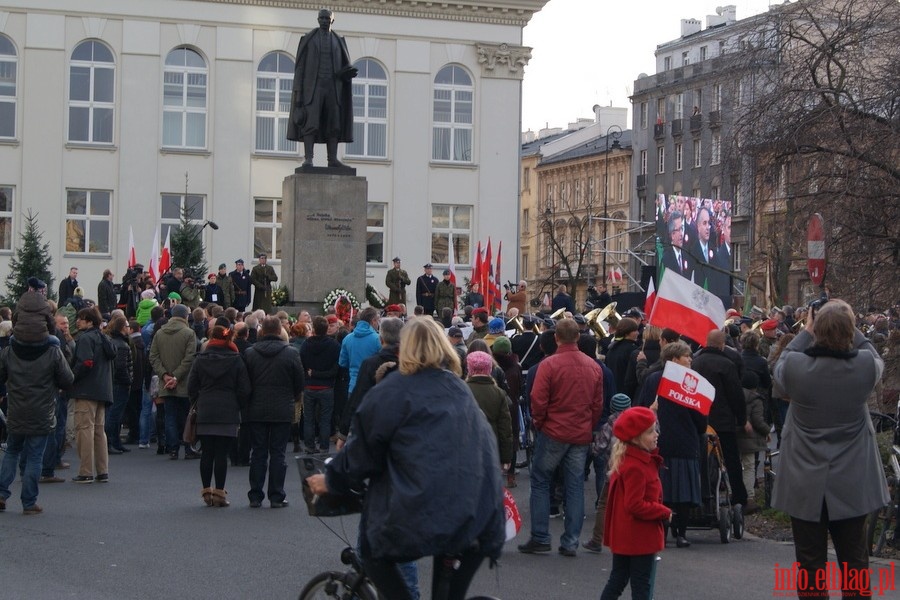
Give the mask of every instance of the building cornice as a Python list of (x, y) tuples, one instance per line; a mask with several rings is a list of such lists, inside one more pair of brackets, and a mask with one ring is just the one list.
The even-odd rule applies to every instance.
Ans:
[(316, 10), (326, 8), (341, 12), (412, 18), (422, 18), (509, 25), (524, 27), (535, 13), (542, 9), (549, 0), (492, 0), (488, 2), (469, 0), (444, 1), (426, 0), (321, 0), (317, 1), (299, 0), (192, 0), (192, 1), (277, 8)]

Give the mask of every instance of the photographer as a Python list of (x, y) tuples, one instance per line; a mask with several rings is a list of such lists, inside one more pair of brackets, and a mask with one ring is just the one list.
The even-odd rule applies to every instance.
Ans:
[(587, 289), (587, 301), (591, 306), (587, 307), (588, 310), (599, 308), (604, 308), (612, 301), (605, 285), (601, 285), (599, 292), (594, 286), (589, 286)]
[(507, 312), (514, 308), (518, 309), (519, 314), (525, 314), (527, 302), (527, 290), (526, 292), (527, 282), (522, 279), (517, 285), (509, 282), (503, 286), (507, 290), (504, 298), (508, 301)]
[(120, 296), (119, 305), (123, 307), (128, 318), (133, 318), (136, 314), (137, 305), (140, 301), (140, 294), (142, 290), (141, 283), (141, 276), (143, 272), (143, 265), (137, 264), (127, 270), (123, 277), (119, 292)]
[(202, 282), (195, 282), (191, 273), (185, 273), (180, 289), (177, 290), (181, 297), (183, 303), (192, 310), (198, 307), (201, 299), (200, 292), (205, 286)]

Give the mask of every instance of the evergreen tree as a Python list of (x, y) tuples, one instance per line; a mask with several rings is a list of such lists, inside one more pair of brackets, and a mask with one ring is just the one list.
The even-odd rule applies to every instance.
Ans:
[(52, 261), (49, 251), (49, 243), (42, 243), (43, 233), (38, 229), (37, 216), (29, 210), (25, 218), (25, 228), (21, 236), (21, 244), (16, 250), (15, 256), (10, 259), (9, 265), (10, 271), (6, 278), (8, 295), (2, 299), (4, 304), (12, 307), (28, 289), (27, 281), (29, 277), (35, 277), (44, 281), (47, 285), (47, 298), (55, 300), (56, 296), (53, 290), (53, 277), (50, 270)]
[(205, 260), (205, 251), (202, 241), (202, 232), (205, 226), (192, 221), (193, 210), (185, 204), (181, 211), (181, 217), (179, 225), (172, 230), (171, 244), (172, 260), (172, 265), (183, 268), (186, 274), (194, 277), (196, 281), (205, 281), (205, 275), (207, 271), (207, 264)]

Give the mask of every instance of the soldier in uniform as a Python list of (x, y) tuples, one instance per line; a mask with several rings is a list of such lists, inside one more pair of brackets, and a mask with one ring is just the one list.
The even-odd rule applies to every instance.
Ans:
[(425, 315), (433, 316), (435, 308), (435, 295), (438, 283), (437, 279), (432, 272), (433, 266), (430, 262), (423, 266), (424, 270), (424, 274), (418, 277), (416, 285), (416, 301), (418, 305), (423, 307)]
[(406, 286), (410, 285), (411, 281), (406, 271), (401, 268), (401, 261), (399, 257), (393, 258), (393, 268), (387, 272), (385, 279), (385, 284), (389, 290), (388, 304), (406, 304)]
[(450, 278), (451, 272), (444, 269), (442, 281), (438, 282), (435, 294), (435, 309), (440, 317), (443, 308), (447, 307), (456, 312), (456, 292), (455, 287)]
[(250, 273), (245, 270), (243, 258), (235, 261), (236, 268), (229, 275), (233, 283), (234, 295), (233, 307), (239, 311), (244, 312), (250, 302), (250, 292), (251, 286)]
[(258, 263), (251, 271), (251, 282), (255, 289), (253, 297), (253, 310), (263, 309), (268, 315), (272, 311), (273, 307), (272, 302), (272, 283), (277, 281), (278, 278), (273, 268), (267, 264), (267, 254), (261, 253), (258, 257)]
[(235, 289), (232, 279), (227, 272), (227, 268), (225, 263), (221, 263), (218, 268), (215, 283), (222, 289), (222, 296), (218, 303), (224, 308), (228, 308), (234, 306), (235, 295), (234, 294)]

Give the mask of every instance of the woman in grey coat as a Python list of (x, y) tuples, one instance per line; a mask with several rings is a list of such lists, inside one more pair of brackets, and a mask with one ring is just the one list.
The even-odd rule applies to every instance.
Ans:
[(791, 402), (783, 432), (780, 466), (773, 493), (773, 506), (789, 514), (792, 521), (796, 558), (807, 575), (808, 591), (815, 591), (827, 599), (829, 591), (816, 588), (817, 571), (826, 567), (828, 533), (832, 538), (838, 563), (856, 569), (868, 569), (868, 554), (864, 538), (864, 525), (867, 514), (885, 505), (889, 501), (882, 465), (866, 400), (881, 377), (884, 363), (871, 344), (856, 328), (851, 306), (840, 300), (831, 300), (807, 318), (806, 328), (787, 346), (775, 365), (774, 378)]

